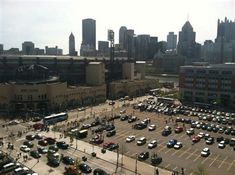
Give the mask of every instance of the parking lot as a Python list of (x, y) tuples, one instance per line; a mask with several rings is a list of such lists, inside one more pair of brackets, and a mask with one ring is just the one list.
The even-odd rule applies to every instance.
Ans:
[[(230, 175), (234, 174), (235, 170), (235, 152), (232, 147), (227, 144), (224, 149), (218, 148), (218, 143), (216, 142), (216, 138), (223, 136), (225, 138), (231, 139), (234, 136), (226, 134), (215, 132), (210, 132), (206, 130), (198, 129), (194, 128), (195, 132), (194, 135), (197, 135), (201, 132), (210, 134), (210, 136), (215, 138), (215, 143), (207, 145), (203, 137), (199, 142), (193, 144), (192, 140), (192, 136), (187, 135), (185, 131), (190, 128), (191, 128), (191, 124), (181, 123), (183, 122), (177, 122), (178, 126), (182, 126), (184, 129), (184, 131), (180, 133), (175, 133), (174, 128), (176, 127), (175, 122), (176, 117), (189, 118), (197, 122), (198, 117), (192, 116), (187, 116), (179, 114), (170, 116), (160, 113), (143, 111), (141, 112), (131, 106), (126, 108), (126, 114), (138, 116), (139, 120), (132, 123), (128, 123), (127, 120), (123, 121), (119, 119), (115, 119), (114, 123), (116, 130), (116, 135), (109, 137), (104, 136), (104, 142), (111, 142), (118, 143), (120, 150), (124, 152), (124, 154), (129, 156), (135, 158), (136, 154), (146, 151), (150, 152), (150, 155), (156, 153), (161, 156), (163, 161), (159, 166), (167, 169), (176, 171), (181, 172), (181, 168), (184, 168), (184, 172), (187, 174), (197, 171), (202, 168), (209, 174), (225, 174)], [(132, 125), (146, 118), (150, 118), (150, 124), (156, 124), (156, 130), (152, 131), (148, 131), (148, 128), (140, 130), (133, 129)], [(177, 150), (173, 148), (168, 148), (166, 145), (170, 139), (174, 139), (183, 143), (183, 147)], [(170, 126), (172, 129), (172, 133), (166, 137), (161, 135), (163, 130), (166, 125)], [(142, 146), (137, 146), (136, 140), (141, 137), (147, 137), (147, 143)], [(201, 154), (202, 148), (209, 147), (211, 154), (207, 157), (202, 157)], [(152, 140), (157, 140), (157, 147), (152, 149), (148, 149), (148, 143)], [(134, 135), (136, 139), (130, 143), (126, 143), (126, 138), (130, 135)], [(91, 131), (88, 137), (84, 140), (88, 141), (92, 136)], [(119, 113), (121, 109), (117, 109), (114, 113)], [(112, 112), (109, 112), (105, 115), (110, 116)], [(150, 159), (145, 160), (150, 163)], [(89, 121), (84, 122), (89, 124)]]

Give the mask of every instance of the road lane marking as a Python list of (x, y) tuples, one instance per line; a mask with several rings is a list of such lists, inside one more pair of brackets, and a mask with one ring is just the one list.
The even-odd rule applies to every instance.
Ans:
[(175, 149), (173, 148), (168, 148), (168, 150), (164, 153), (166, 154), (171, 151)]
[(214, 162), (216, 161), (219, 156), (220, 155), (217, 155), (214, 160), (210, 163), (209, 167), (211, 167)]
[(197, 149), (191, 153), (187, 158), (186, 156), (186, 160), (187, 160), (193, 155), (195, 155), (193, 154), (197, 152)]
[(181, 158), (183, 155), (187, 153), (187, 151), (188, 151), (192, 148), (188, 148), (188, 149), (181, 153), (179, 157)]
[(201, 163), (202, 164), (204, 164), (206, 160), (210, 159), (209, 158), (212, 154), (212, 153), (204, 159)]
[(220, 168), (224, 162), (226, 159), (227, 161), (228, 156), (225, 157), (225, 158), (221, 163), (218, 168)]
[(171, 164), (169, 162), (165, 167), (166, 170)]
[(235, 161), (234, 159), (227, 169), (228, 172), (234, 164), (235, 162)]
[(199, 154), (193, 161), (193, 162), (197, 161), (198, 158), (202, 156)]

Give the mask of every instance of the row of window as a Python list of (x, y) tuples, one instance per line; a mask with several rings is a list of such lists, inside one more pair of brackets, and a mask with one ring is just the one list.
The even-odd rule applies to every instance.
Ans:
[(22, 101), (24, 99), (26, 99), (30, 101), (35, 100), (46, 100), (47, 99), (47, 95), (46, 94), (42, 94), (37, 96), (39, 97), (36, 99), (33, 98), (33, 95), (30, 95), (23, 97), (23, 95), (15, 95), (14, 98), (15, 100)]

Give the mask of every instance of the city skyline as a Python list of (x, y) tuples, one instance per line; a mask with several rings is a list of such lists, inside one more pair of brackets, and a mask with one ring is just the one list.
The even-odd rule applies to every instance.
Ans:
[(159, 41), (163, 40), (166, 41), (167, 34), (172, 31), (178, 36), (179, 32), (186, 21), (189, 20), (193, 27), (196, 34), (196, 42), (202, 43), (209, 39), (214, 41), (217, 34), (217, 19), (224, 20), (225, 17), (234, 21), (235, 17), (235, 0), (201, 0), (197, 1), (189, 0), (178, 0), (177, 2), (169, 0), (165, 1), (150, 0), (145, 7), (143, 1), (139, 1), (134, 4), (128, 1), (123, 0), (112, 2), (105, 0), (96, 1), (88, 0), (89, 1), (61, 0), (57, 1), (53, 0), (35, 0), (31, 1), (27, 0), (0, 0), (0, 23), (3, 27), (0, 28), (0, 43), (4, 44), (4, 49), (8, 49), (12, 47), (17, 47), (21, 49), (21, 46), (24, 41), (30, 41), (34, 42), (36, 47), (45, 48), (46, 45), (53, 46), (57, 45), (64, 50), (65, 55), (68, 53), (68, 38), (70, 33), (73, 32), (76, 43), (75, 49), (79, 51), (82, 40), (82, 20), (88, 18), (96, 19), (96, 46), (99, 41), (107, 41), (107, 29), (113, 29), (115, 33), (115, 43), (118, 43), (119, 32), (120, 26), (125, 26), (129, 29), (134, 29), (136, 34), (148, 34), (159, 37)]

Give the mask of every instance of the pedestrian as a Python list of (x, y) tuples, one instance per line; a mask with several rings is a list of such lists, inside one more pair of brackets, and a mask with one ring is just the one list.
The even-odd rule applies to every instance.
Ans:
[(156, 170), (156, 175), (159, 175), (159, 171), (157, 167)]
[(184, 175), (184, 168), (181, 168), (181, 171), (182, 175)]

